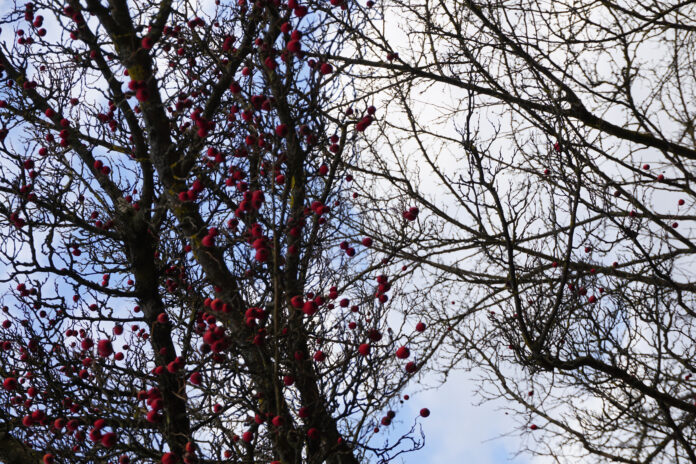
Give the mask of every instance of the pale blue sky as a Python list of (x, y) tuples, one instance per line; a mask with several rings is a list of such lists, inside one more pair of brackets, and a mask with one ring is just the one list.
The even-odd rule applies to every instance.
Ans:
[[(422, 450), (405, 455), (403, 460), (404, 464), (461, 464), (528, 464), (532, 461), (526, 456), (513, 456), (519, 448), (518, 423), (506, 416), (504, 411), (498, 409), (503, 403), (499, 402), (476, 405), (478, 398), (473, 393), (474, 383), (466, 378), (464, 373), (453, 373), (446, 384), (437, 389), (417, 392), (418, 388), (407, 388), (405, 392), (416, 391), (397, 414), (397, 419), (403, 419), (406, 424), (410, 425), (422, 407), (430, 408), (430, 417), (419, 420), (423, 427), (426, 443)], [(501, 436), (513, 432), (511, 436)]]

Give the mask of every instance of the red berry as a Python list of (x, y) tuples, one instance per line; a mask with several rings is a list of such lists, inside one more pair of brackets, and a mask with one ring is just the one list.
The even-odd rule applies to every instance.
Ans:
[(313, 427), (308, 430), (307, 435), (310, 440), (316, 440), (319, 438), (320, 434), (319, 430), (316, 428)]
[(117, 441), (117, 437), (116, 433), (112, 432), (108, 432), (103, 435), (101, 441), (102, 445), (106, 448), (113, 448)]
[(10, 377), (4, 380), (3, 384), (3, 388), (7, 391), (12, 391), (16, 389), (18, 385), (16, 378)]
[(98, 341), (97, 348), (97, 352), (99, 356), (105, 358), (110, 356), (114, 352), (112, 344), (110, 340), (106, 339), (103, 339)]
[(194, 372), (189, 376), (189, 381), (194, 385), (200, 385), (202, 381), (202, 375), (198, 372)]
[(396, 357), (400, 359), (405, 359), (409, 357), (410, 355), (410, 350), (405, 346), (403, 346), (396, 350)]
[(169, 452), (167, 452), (162, 456), (161, 463), (164, 464), (174, 464), (178, 463), (179, 459), (177, 455), (173, 453)]
[(320, 67), (320, 73), (323, 75), (327, 75), (333, 72), (333, 68), (331, 64), (327, 63), (322, 63)]

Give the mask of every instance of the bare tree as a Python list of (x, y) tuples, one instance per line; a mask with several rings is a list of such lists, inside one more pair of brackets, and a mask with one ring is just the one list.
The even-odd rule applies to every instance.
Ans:
[(480, 379), (482, 399), (505, 398), (528, 439), (528, 450), (564, 462), (696, 462), (695, 343), (696, 247), (694, 173), (696, 169), (696, 118), (695, 4), (683, 2), (386, 0), (346, 15), (333, 8), (325, 10), (350, 46), (351, 53), (329, 54), (350, 79), (358, 99), (372, 100), (379, 110), (374, 128), (360, 142), (362, 156), (352, 166), (364, 190), (355, 206), (370, 214), (359, 215), (355, 226), (373, 238), (377, 247), (425, 273), (431, 303), (419, 308), (432, 330), (448, 338), (433, 356), (445, 373), (452, 368), (468, 368)]

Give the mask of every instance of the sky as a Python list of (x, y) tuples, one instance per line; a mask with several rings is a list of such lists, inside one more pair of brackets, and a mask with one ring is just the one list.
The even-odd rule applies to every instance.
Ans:
[[(474, 382), (468, 379), (463, 372), (457, 372), (451, 376), (443, 386), (413, 394), (403, 410), (396, 417), (416, 417), (421, 407), (427, 407), (431, 413), (429, 417), (420, 421), (425, 435), (425, 445), (423, 449), (404, 456), (403, 463), (410, 464), (469, 463), (474, 464), (532, 464), (528, 456), (514, 456), (519, 447), (519, 438), (514, 434), (510, 436), (500, 436), (515, 430), (516, 425), (498, 408), (503, 402), (492, 402), (481, 405), (474, 405), (479, 400), (474, 395)], [(432, 383), (437, 379), (426, 379)]]

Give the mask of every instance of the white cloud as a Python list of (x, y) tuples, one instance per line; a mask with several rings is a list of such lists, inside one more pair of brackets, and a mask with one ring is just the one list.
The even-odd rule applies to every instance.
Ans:
[[(458, 371), (452, 373), (445, 384), (439, 388), (420, 391), (413, 394), (397, 417), (409, 424), (412, 417), (418, 416), (420, 409), (427, 406), (431, 413), (428, 418), (419, 418), (425, 435), (426, 445), (423, 450), (404, 456), (404, 463), (409, 464), (471, 463), (480, 464), (518, 464), (541, 463), (541, 460), (533, 460), (528, 456), (514, 456), (520, 446), (519, 423), (513, 420), (500, 408), (504, 403), (500, 400), (477, 405), (479, 398), (474, 394), (475, 382), (469, 379), (466, 373)], [(437, 379), (429, 378), (426, 382), (435, 383)]]

